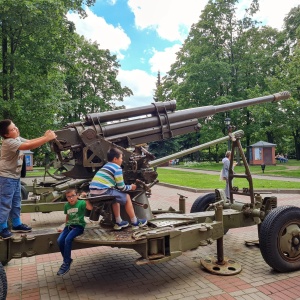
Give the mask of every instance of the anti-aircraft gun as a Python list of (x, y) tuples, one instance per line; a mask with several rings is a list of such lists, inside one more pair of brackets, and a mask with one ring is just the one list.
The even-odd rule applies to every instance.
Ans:
[[(207, 117), (217, 113), (258, 104), (283, 100), (291, 97), (287, 91), (271, 95), (217, 106), (208, 106), (176, 111), (175, 101), (159, 103), (133, 109), (127, 109), (87, 115), (85, 120), (69, 124), (61, 130), (56, 131), (57, 139), (51, 143), (51, 150), (57, 154), (60, 161), (67, 166), (64, 175), (75, 180), (90, 180), (98, 169), (106, 163), (106, 153), (112, 145), (123, 150), (123, 170), (125, 183), (129, 184), (138, 181), (140, 187), (131, 193), (137, 217), (148, 219), (148, 227), (134, 232), (130, 227), (116, 233), (111, 226), (113, 217), (110, 208), (113, 198), (109, 196), (100, 196), (88, 199), (94, 206), (89, 218), (99, 221), (100, 214), (102, 218), (99, 223), (87, 227), (84, 234), (74, 239), (73, 248), (78, 249), (103, 245), (121, 248), (131, 248), (142, 256), (137, 261), (139, 265), (164, 262), (181, 255), (184, 251), (197, 248), (202, 241), (217, 240), (217, 259), (212, 258), (201, 261), (202, 265), (215, 273), (229, 275), (238, 273), (241, 269), (235, 262), (231, 265), (232, 260), (225, 260), (223, 253), (223, 233), (232, 228), (259, 225), (262, 241), (260, 240), (262, 255), (271, 267), (282, 272), (300, 269), (300, 251), (299, 247), (300, 233), (300, 212), (289, 208), (275, 211), (277, 198), (272, 196), (263, 198), (253, 191), (251, 175), (240, 144), (241, 132), (233, 133), (230, 137), (233, 142), (233, 152), (238, 148), (246, 168), (245, 174), (239, 175), (233, 174), (231, 161), (230, 181), (234, 176), (245, 177), (251, 186), (241, 191), (230, 184), (230, 200), (226, 199), (224, 191), (219, 189), (205, 198), (205, 207), (199, 198), (193, 207), (191, 213), (186, 213), (183, 205), (180, 214), (171, 212), (159, 213), (154, 217), (155, 212), (151, 210), (148, 199), (153, 185), (157, 183), (157, 174), (154, 167), (162, 163), (161, 159), (156, 160), (144, 145), (150, 142), (157, 141), (200, 130), (198, 119)], [(56, 229), (42, 230), (37, 229), (27, 235), (15, 235), (9, 240), (0, 240), (0, 262), (5, 263), (12, 258), (58, 252)], [(241, 203), (232, 199), (235, 194), (250, 196), (250, 203)], [(283, 219), (290, 214), (299, 215), (299, 221), (285, 223)], [(280, 220), (273, 235), (268, 234), (274, 223)], [(185, 153), (174, 154), (173, 158), (183, 156)], [(123, 211), (122, 218), (129, 220)], [(270, 214), (271, 219), (263, 225)], [(225, 137), (217, 142), (226, 141)], [(201, 148), (196, 148), (191, 151), (196, 151)]]
[[(106, 163), (106, 154), (108, 149), (113, 145), (123, 149), (123, 170), (125, 182), (129, 184), (134, 182), (138, 179), (146, 183), (152, 183), (156, 179), (157, 175), (153, 168), (149, 168), (149, 162), (155, 158), (143, 145), (150, 142), (158, 141), (200, 130), (200, 125), (198, 119), (205, 118), (214, 114), (231, 110), (259, 104), (267, 102), (274, 102), (289, 98), (289, 92), (283, 92), (267, 96), (215, 106), (213, 105), (176, 111), (176, 101), (162, 102), (154, 103), (150, 105), (141, 107), (98, 113), (94, 113), (87, 115), (84, 121), (77, 122), (68, 124), (64, 129), (56, 131), (57, 138), (52, 144), (52, 149), (57, 155), (62, 163), (69, 165), (73, 163), (73, 168), (64, 173), (65, 176), (78, 179), (91, 179), (97, 170)], [(64, 157), (65, 152), (69, 153)]]
[[(211, 105), (207, 106), (176, 111), (176, 101), (159, 102), (146, 106), (99, 113), (92, 113), (87, 115), (84, 120), (68, 124), (61, 130), (56, 131), (57, 139), (51, 143), (51, 147), (61, 165), (62, 174), (66, 177), (59, 181), (42, 182), (22, 187), (22, 193), (26, 195), (22, 204), (22, 212), (31, 212), (35, 211), (46, 212), (57, 210), (62, 210), (65, 200), (63, 191), (70, 187), (88, 190), (88, 184), (97, 170), (106, 163), (106, 153), (111, 146), (119, 147), (123, 152), (123, 171), (125, 183), (130, 184), (139, 180), (140, 184), (152, 185), (156, 183), (157, 174), (153, 165), (155, 157), (147, 150), (146, 144), (150, 142), (159, 141), (192, 132), (200, 131), (199, 119), (235, 109), (270, 102), (275, 102), (289, 98), (289, 92), (282, 92), (272, 95), (215, 106)], [(26, 199), (28, 192), (32, 192), (30, 199)]]

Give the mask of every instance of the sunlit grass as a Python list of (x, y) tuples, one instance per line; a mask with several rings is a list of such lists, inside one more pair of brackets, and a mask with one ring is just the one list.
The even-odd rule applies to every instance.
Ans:
[[(260, 165), (253, 165), (249, 166), (251, 174), (269, 175), (276, 176), (292, 177), (296, 177), (300, 178), (300, 161), (294, 160), (289, 160), (288, 163), (277, 163), (277, 165), (266, 165), (265, 169), (264, 173), (263, 173)], [(223, 166), (221, 162), (217, 163), (213, 162), (201, 162), (201, 163), (189, 165), (179, 164), (181, 165), (175, 167), (195, 169), (205, 170), (220, 171)], [(238, 173), (244, 173), (244, 166), (236, 166), (234, 170)]]
[[(174, 168), (173, 170), (162, 168), (157, 168), (159, 182), (194, 188), (205, 189), (209, 189), (224, 188), (225, 184), (225, 181), (220, 180), (219, 175), (211, 175), (185, 171)], [(275, 180), (271, 180), (253, 179), (253, 183), (254, 189), (300, 189), (300, 182), (294, 182)], [(234, 186), (238, 186), (240, 190), (245, 187), (249, 187), (248, 181), (245, 179), (239, 179), (234, 179)]]

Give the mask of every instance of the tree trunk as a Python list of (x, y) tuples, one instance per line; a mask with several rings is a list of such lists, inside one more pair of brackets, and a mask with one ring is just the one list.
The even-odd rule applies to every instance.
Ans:
[(292, 132), (293, 137), (294, 139), (295, 149), (296, 159), (299, 160), (300, 160), (300, 133), (298, 129), (296, 131)]
[(3, 19), (2, 22), (2, 92), (3, 100), (7, 101), (8, 99), (7, 77), (8, 72), (7, 63), (8, 44), (7, 35), (7, 26), (5, 21)]
[[(12, 80), (10, 80), (9, 89), (9, 99), (12, 100), (14, 99), (14, 86)], [(11, 74), (10, 78), (13, 78), (13, 75), (12, 77), (14, 70), (14, 62), (12, 59), (10, 62), (10, 76)], [(13, 54), (14, 52), (14, 40), (15, 39), (11, 38), (10, 45), (11, 46), (10, 49), (10, 53)]]
[(267, 137), (267, 142), (272, 143), (274, 143), (274, 137), (273, 132), (268, 132), (266, 133)]

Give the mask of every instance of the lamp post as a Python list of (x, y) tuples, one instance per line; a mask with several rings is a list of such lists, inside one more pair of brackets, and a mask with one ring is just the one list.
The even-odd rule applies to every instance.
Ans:
[[(224, 121), (224, 122), (226, 126), (228, 135), (232, 130), (231, 121), (231, 119), (227, 116)], [(231, 148), (231, 143), (230, 139), (228, 139), (227, 150), (229, 151)]]

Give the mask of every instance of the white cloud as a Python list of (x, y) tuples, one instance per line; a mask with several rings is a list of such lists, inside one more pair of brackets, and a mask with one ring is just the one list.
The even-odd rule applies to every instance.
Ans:
[[(128, 71), (120, 70), (118, 79), (123, 86), (127, 86), (133, 90), (134, 96), (125, 99), (123, 104), (127, 107), (133, 107), (147, 105), (153, 102), (153, 96), (157, 79), (156, 75), (159, 70), (163, 76), (170, 68), (171, 64), (175, 62), (176, 58), (176, 52), (178, 52), (182, 43), (187, 36), (192, 24), (198, 22), (203, 9), (208, 1), (206, 0), (128, 0), (128, 5), (135, 16), (135, 26), (141, 30), (145, 30), (145, 35), (147, 29), (155, 30), (159, 36), (163, 39), (177, 42), (174, 46), (166, 48), (162, 51), (157, 51), (154, 44), (152, 49), (153, 55), (150, 59), (149, 62), (153, 76), (142, 70), (137, 70)], [(130, 39), (121, 27), (115, 27), (105, 21), (105, 19), (94, 14), (89, 8), (86, 9), (88, 17), (84, 19), (80, 19), (78, 15), (68, 13), (68, 18), (75, 23), (77, 33), (93, 41), (97, 41), (101, 48), (108, 49), (113, 53), (117, 54), (119, 60), (123, 58), (121, 52), (128, 49), (131, 42)], [(260, 12), (254, 17), (265, 24), (278, 29), (282, 29), (283, 21), (290, 9), (299, 5), (299, 0), (286, 0), (282, 1), (266, 0), (259, 0)], [(241, 0), (239, 4), (239, 17), (241, 18), (244, 13), (244, 9), (249, 7), (251, 0)], [(116, 0), (107, 0), (112, 5), (116, 4)], [(141, 61), (145, 58), (141, 57)]]
[(287, 15), (292, 8), (297, 6), (300, 4), (298, 0), (291, 0), (277, 1), (265, 0), (260, 2), (262, 19), (265, 19), (267, 24), (272, 27), (274, 27), (278, 29), (282, 29), (283, 21), (283, 20)]
[(136, 69), (130, 71), (120, 70), (117, 78), (122, 84), (122, 86), (126, 86), (133, 91), (134, 96), (128, 97), (125, 98), (123, 103), (119, 104), (124, 104), (127, 108), (147, 105), (153, 102), (153, 97), (156, 86), (157, 77), (150, 75), (144, 71)]
[(176, 54), (180, 49), (181, 45), (179, 44), (175, 44), (174, 46), (170, 47), (164, 49), (164, 51), (158, 51), (154, 49), (154, 55), (150, 58), (149, 62), (151, 66), (151, 71), (156, 74), (159, 70), (161, 73), (161, 75), (165, 75), (166, 72), (170, 70), (171, 64), (173, 64), (176, 60)]
[(186, 37), (192, 24), (198, 21), (202, 10), (207, 2), (206, 0), (128, 0), (128, 4), (135, 16), (135, 23), (138, 28), (143, 30), (147, 28), (156, 30), (159, 36), (164, 39), (171, 41), (183, 41)]
[(95, 41), (99, 44), (102, 49), (109, 49), (113, 53), (117, 54), (119, 59), (123, 57), (120, 51), (123, 50), (127, 50), (131, 42), (130, 39), (121, 27), (115, 27), (112, 25), (107, 23), (103, 18), (96, 15), (88, 8), (86, 7), (87, 17), (83, 19), (78, 16), (80, 15), (73, 13), (68, 13), (67, 18), (75, 23), (76, 31), (79, 35), (83, 35), (87, 40)]
[[(260, 10), (254, 17), (256, 20), (261, 21), (263, 25), (267, 25), (277, 29), (282, 30), (283, 20), (287, 15), (292, 8), (300, 5), (299, 0), (286, 0), (282, 1), (266, 0), (260, 0), (259, 3)], [(241, 8), (248, 7), (251, 0), (241, 0), (239, 6)]]
[[(164, 39), (171, 41), (179, 41), (183, 42), (187, 35), (192, 24), (198, 22), (203, 9), (208, 1), (206, 0), (128, 0), (128, 4), (135, 16), (135, 26), (141, 30), (148, 29), (156, 30), (159, 36)], [(290, 9), (299, 5), (299, 0), (286, 0), (282, 1), (266, 0), (259, 0), (260, 10), (255, 16), (256, 19), (270, 26), (278, 29), (282, 29), (283, 21)], [(240, 9), (240, 15), (244, 15), (244, 9), (249, 7), (251, 0), (241, 0), (238, 5)]]

